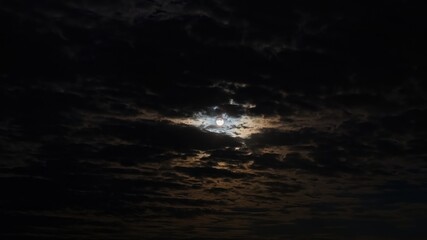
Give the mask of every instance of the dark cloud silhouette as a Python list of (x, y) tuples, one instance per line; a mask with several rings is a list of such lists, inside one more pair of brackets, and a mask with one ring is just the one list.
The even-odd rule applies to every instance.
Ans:
[[(0, 61), (0, 214), (3, 224), (0, 233), (1, 239), (280, 239), (425, 239), (426, 183), (426, 70), (426, 19), (424, 3), (413, 1), (344, 2), (330, 1), (266, 2), (215, 0), (207, 1), (165, 0), (82, 1), (78, 0), (52, 1), (9, 0), (0, 2)], [(224, 116), (228, 128), (215, 126), (215, 118)]]
[(195, 167), (187, 168), (183, 167), (179, 167), (174, 169), (176, 169), (176, 170), (184, 173), (194, 177), (199, 177), (224, 178), (235, 178), (250, 177), (251, 175), (252, 174), (238, 173), (223, 169), (219, 169), (210, 167)]

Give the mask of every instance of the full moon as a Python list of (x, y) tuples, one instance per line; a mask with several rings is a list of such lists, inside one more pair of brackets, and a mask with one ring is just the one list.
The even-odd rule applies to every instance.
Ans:
[(219, 118), (216, 119), (216, 122), (217, 126), (222, 126), (224, 123), (224, 119), (219, 117)]

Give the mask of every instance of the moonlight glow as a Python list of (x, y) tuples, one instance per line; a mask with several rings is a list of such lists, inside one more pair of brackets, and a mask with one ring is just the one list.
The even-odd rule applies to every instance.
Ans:
[[(194, 113), (193, 117), (187, 118), (171, 118), (167, 119), (177, 124), (181, 124), (193, 126), (205, 131), (221, 134), (225, 134), (231, 136), (231, 137), (246, 138), (253, 134), (261, 132), (262, 129), (267, 128), (278, 128), (282, 129), (287, 128), (293, 129), (293, 127), (288, 125), (284, 127), (279, 117), (272, 117), (266, 118), (263, 116), (250, 116), (246, 114), (229, 116), (226, 112), (218, 113), (218, 106), (214, 106), (206, 109), (206, 110)], [(253, 104), (246, 104), (240, 105), (232, 101), (232, 105), (237, 105), (246, 110), (257, 106)]]
[[(186, 118), (168, 118), (167, 120), (177, 124), (182, 124), (196, 127), (204, 131), (227, 135), (244, 139), (253, 134), (261, 132), (262, 129), (267, 128), (278, 128), (283, 129), (284, 127), (279, 117), (274, 117), (266, 118), (263, 116), (250, 116), (245, 114), (229, 116), (226, 112), (218, 113), (218, 106), (214, 106), (206, 109), (207, 110), (196, 112), (192, 117)], [(240, 105), (234, 102), (231, 102), (235, 105), (241, 106), (245, 110), (256, 107), (254, 104), (246, 104)], [(286, 128), (294, 128), (288, 125)]]

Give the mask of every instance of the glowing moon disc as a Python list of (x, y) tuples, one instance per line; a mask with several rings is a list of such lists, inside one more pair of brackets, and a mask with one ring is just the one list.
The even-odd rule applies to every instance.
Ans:
[(224, 119), (220, 117), (216, 119), (216, 122), (217, 126), (222, 126), (224, 123)]

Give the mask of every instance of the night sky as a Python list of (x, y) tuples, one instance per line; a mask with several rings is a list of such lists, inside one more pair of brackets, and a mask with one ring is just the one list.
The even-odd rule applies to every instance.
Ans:
[(153, 239), (216, 239), (375, 240), (427, 240), (427, 8), (418, 1), (349, 1), (125, 0), (4, 0), (0, 4), (0, 239)]

